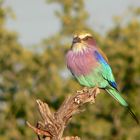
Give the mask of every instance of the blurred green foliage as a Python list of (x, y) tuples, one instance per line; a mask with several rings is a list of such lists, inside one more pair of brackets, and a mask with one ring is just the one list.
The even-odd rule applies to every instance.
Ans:
[[(119, 88), (125, 98), (130, 102), (138, 116), (140, 116), (139, 102), (140, 96), (140, 33), (139, 8), (131, 11), (131, 15), (128, 21), (124, 23), (125, 19), (115, 21), (114, 27), (108, 31), (104, 37), (103, 37), (95, 32), (88, 26), (87, 21), (89, 15), (85, 9), (83, 0), (76, 1), (72, 0), (49, 0), (50, 4), (56, 3), (60, 5), (62, 11), (54, 11), (61, 24), (60, 31), (53, 36), (51, 36), (47, 39), (43, 40), (41, 44), (38, 47), (39, 53), (35, 50), (29, 50), (18, 42), (18, 38), (17, 34), (6, 29), (5, 22), (8, 12), (1, 2), (0, 5), (0, 140), (16, 140), (33, 139), (37, 136), (26, 126), (25, 121), (27, 120), (35, 124), (39, 117), (36, 107), (35, 100), (38, 98), (48, 103), (52, 108), (52, 110), (57, 109), (65, 98), (70, 94), (81, 88), (68, 71), (65, 65), (65, 52), (70, 48), (72, 35), (76, 31), (86, 30), (93, 33), (99, 45), (107, 55), (109, 59), (117, 81), (119, 85)], [(73, 119), (66, 129), (65, 135), (76, 135), (80, 136), (85, 140), (131, 140), (140, 140), (140, 128), (136, 125), (134, 121), (127, 112), (110, 97), (106, 94), (100, 94), (97, 99), (95, 105), (86, 105), (86, 111), (74, 117)]]

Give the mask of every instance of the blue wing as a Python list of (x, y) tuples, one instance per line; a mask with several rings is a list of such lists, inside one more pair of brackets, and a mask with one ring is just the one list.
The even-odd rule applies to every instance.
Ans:
[(116, 89), (117, 89), (117, 85), (114, 78), (111, 67), (109, 65), (102, 55), (97, 51), (94, 51), (94, 56), (96, 57), (97, 61), (99, 61), (102, 67), (102, 75), (105, 80), (107, 80), (110, 85)]

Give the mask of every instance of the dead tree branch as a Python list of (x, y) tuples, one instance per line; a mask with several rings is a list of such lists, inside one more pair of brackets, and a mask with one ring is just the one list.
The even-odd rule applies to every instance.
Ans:
[(64, 130), (68, 123), (72, 117), (74, 115), (80, 112), (80, 107), (86, 103), (88, 102), (93, 103), (95, 103), (95, 99), (98, 93), (100, 93), (100, 91), (98, 88), (94, 88), (90, 89), (84, 88), (83, 90), (77, 91), (78, 92), (74, 95), (70, 97), (69, 97), (65, 100), (57, 111), (53, 113), (50, 111), (49, 106), (45, 103), (39, 100), (35, 101), (37, 102), (40, 114), (43, 120), (43, 122), (38, 122), (36, 127), (32, 126), (28, 121), (27, 124), (38, 136), (38, 139), (41, 140), (40, 135), (45, 140), (80, 140), (80, 138), (78, 137), (68, 137), (62, 138)]

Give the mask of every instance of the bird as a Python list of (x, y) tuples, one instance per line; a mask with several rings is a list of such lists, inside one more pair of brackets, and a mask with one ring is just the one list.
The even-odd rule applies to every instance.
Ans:
[(71, 48), (67, 51), (66, 56), (66, 63), (67, 67), (80, 84), (81, 85), (85, 87), (92, 88), (97, 87), (104, 90), (116, 100), (123, 106), (125, 107), (137, 123), (139, 124), (139, 121), (135, 114), (132, 110), (130, 106), (124, 98), (122, 97), (120, 92), (119, 91), (110, 65), (108, 59), (104, 53), (99, 47), (96, 42), (95, 38), (93, 37), (91, 33), (87, 32), (82, 32), (74, 35), (72, 42)]

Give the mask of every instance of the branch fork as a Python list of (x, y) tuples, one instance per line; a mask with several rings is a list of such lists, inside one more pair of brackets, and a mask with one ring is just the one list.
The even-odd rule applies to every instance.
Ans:
[(65, 127), (69, 124), (68, 123), (74, 115), (80, 112), (80, 107), (86, 103), (95, 103), (95, 101), (97, 94), (101, 93), (100, 92), (99, 88), (95, 87), (97, 88), (89, 88), (91, 89), (85, 88), (76, 92), (76, 94), (70, 97), (67, 97), (60, 107), (56, 112), (52, 113), (49, 108), (48, 104), (45, 103), (40, 100), (36, 100), (39, 110), (41, 116), (43, 120), (43, 122), (41, 122), (39, 121), (36, 126), (37, 127), (32, 126), (28, 121), (27, 124), (38, 136), (38, 140), (41, 140), (41, 135), (44, 140), (80, 140), (80, 138), (76, 136), (77, 137), (63, 137), (62, 138)]

